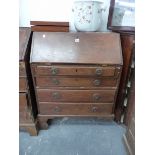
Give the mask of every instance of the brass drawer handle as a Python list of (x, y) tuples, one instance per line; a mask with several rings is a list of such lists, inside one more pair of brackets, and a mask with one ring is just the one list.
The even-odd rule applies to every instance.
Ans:
[(102, 75), (103, 70), (101, 69), (103, 68), (97, 68), (95, 72), (97, 76), (98, 75)]
[(52, 83), (56, 85), (59, 85), (60, 81), (59, 83), (59, 80), (54, 78), (53, 80), (52, 78)]
[(53, 112), (56, 112), (57, 113), (61, 111), (60, 107), (57, 106), (53, 108)]
[(93, 83), (96, 87), (97, 86), (101, 85), (101, 80), (96, 79), (96, 80), (93, 81)]
[(97, 112), (98, 111), (98, 107), (92, 107), (91, 111), (93, 112)]
[(93, 99), (94, 101), (98, 101), (102, 99), (101, 98), (100, 94), (93, 94)]
[(52, 67), (51, 70), (52, 75), (57, 75), (59, 73), (59, 69), (58, 68)]
[(57, 100), (58, 99), (62, 98), (61, 97), (60, 93), (56, 92), (55, 92), (53, 93), (52, 94), (52, 98)]

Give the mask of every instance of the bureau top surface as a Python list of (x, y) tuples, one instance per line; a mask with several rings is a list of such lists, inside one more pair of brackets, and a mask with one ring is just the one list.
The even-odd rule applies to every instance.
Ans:
[(27, 27), (20, 27), (19, 30), (19, 60), (24, 60), (26, 50), (30, 36), (31, 32), (31, 29)]
[(110, 32), (108, 33), (102, 33), (96, 32), (98, 33), (82, 32), (49, 32), (34, 32), (33, 35), (31, 51), (31, 55), (30, 62), (33, 63), (39, 62), (44, 63), (56, 63), (87, 64), (122, 64), (122, 58), (121, 47), (120, 38), (119, 34)]

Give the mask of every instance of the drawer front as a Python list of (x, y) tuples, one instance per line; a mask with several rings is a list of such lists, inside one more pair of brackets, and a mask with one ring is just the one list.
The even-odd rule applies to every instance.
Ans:
[(57, 66), (53, 65), (55, 66), (37, 66), (35, 71), (36, 75), (48, 75), (52, 76), (61, 75), (73, 75), (82, 76), (80, 75), (87, 76), (114, 76), (115, 74), (115, 67), (96, 67), (82, 66), (84, 67), (80, 66)]
[(55, 90), (45, 89), (37, 89), (38, 99), (41, 102), (56, 102), (54, 101), (63, 102), (96, 102), (113, 102), (114, 100), (115, 94), (115, 90), (59, 90), (53, 89)]
[(115, 87), (117, 83), (117, 79), (115, 78), (103, 78), (105, 79), (101, 78), (76, 78), (60, 77), (36, 77), (36, 85), (41, 88), (42, 86), (42, 88), (53, 87)]
[(19, 80), (19, 90), (20, 92), (25, 91), (27, 91), (27, 81), (25, 77), (20, 77)]
[(25, 63), (24, 62), (20, 62), (19, 65), (19, 76), (26, 76), (26, 72)]
[(19, 93), (19, 111), (23, 111), (23, 110), (27, 109), (27, 93)]
[(47, 103), (39, 103), (40, 114), (47, 115), (93, 115), (99, 115), (112, 114), (113, 103), (103, 103), (91, 104), (81, 103), (77, 104), (69, 103), (53, 103), (55, 104)]

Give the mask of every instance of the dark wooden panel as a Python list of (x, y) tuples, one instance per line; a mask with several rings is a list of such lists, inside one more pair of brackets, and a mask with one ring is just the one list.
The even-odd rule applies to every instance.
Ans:
[(33, 31), (42, 32), (69, 32), (69, 22), (60, 22), (44, 21), (30, 21), (30, 24), (34, 26), (31, 26), (31, 30)]
[(30, 21), (30, 25), (38, 25), (42, 26), (40, 25), (45, 26), (49, 25), (52, 26), (56, 26), (69, 27), (69, 22), (62, 22), (48, 21)]
[(31, 105), (31, 99), (30, 101), (29, 94), (27, 93), (19, 93), (19, 123), (25, 123), (23, 124), (30, 123), (34, 123), (32, 122), (34, 121), (31, 107), (30, 103)]
[(26, 76), (26, 72), (25, 63), (24, 62), (20, 62), (19, 65), (19, 76)]
[(27, 93), (19, 93), (19, 111), (21, 112), (26, 109), (27, 109)]
[(34, 78), (37, 80), (35, 80), (36, 82), (36, 86), (41, 88), (58, 87), (83, 87), (81, 88), (88, 87), (116, 87), (117, 82), (117, 78), (100, 78), (96, 77), (98, 78), (84, 77), (86, 78), (81, 77), (81, 78), (74, 77), (68, 78), (70, 77), (61, 77), (58, 76), (54, 77), (38, 77)]
[(113, 105), (112, 103), (108, 103), (88, 104), (78, 103), (80, 104), (64, 103), (43, 103), (39, 103), (40, 114), (49, 115), (80, 115), (94, 115), (96, 116), (108, 114), (112, 114), (112, 109)]
[(30, 102), (29, 104), (30, 101), (28, 97), (28, 94), (26, 93), (19, 93), (19, 123), (25, 123), (23, 124), (29, 123), (33, 123), (34, 119), (33, 121), (32, 111), (30, 110), (31, 108), (29, 106)]
[(22, 92), (26, 92), (27, 90), (27, 81), (26, 77), (20, 77), (19, 80), (19, 91)]
[(127, 126), (127, 131), (125, 135), (124, 136), (125, 143), (127, 150), (130, 153), (128, 154), (134, 155), (135, 153), (135, 77), (134, 72), (131, 77), (131, 88), (130, 88), (128, 97), (129, 97), (126, 110), (125, 117), (125, 123)]
[(28, 44), (29, 38), (30, 38), (31, 30), (30, 28), (20, 28), (19, 31), (19, 58), (20, 62), (22, 60), (24, 60), (25, 55)]
[(135, 108), (135, 81), (134, 77), (135, 79), (135, 75), (133, 72), (131, 79), (131, 87), (128, 93), (128, 98), (127, 107), (125, 111), (125, 115), (124, 122), (128, 127), (131, 122), (132, 118), (134, 118)]
[(31, 30), (35, 32), (35, 31), (40, 32), (69, 32), (69, 27), (59, 26), (31, 26)]
[(35, 100), (33, 96), (32, 98), (32, 94), (34, 94), (34, 90), (32, 82), (32, 78), (31, 73), (29, 61), (30, 59), (30, 52), (32, 36), (31, 29), (29, 28), (23, 27), (22, 29), (20, 26), (19, 31), (19, 92), (20, 90), (19, 97), (19, 127), (26, 130), (27, 131), (32, 135), (37, 135), (37, 129), (36, 122), (38, 121), (35, 121), (34, 116), (36, 116), (35, 110), (36, 112), (36, 105), (34, 109)]
[[(37, 66), (35, 72), (38, 75), (48, 75), (52, 76), (53, 74), (53, 76), (58, 75), (75, 75), (79, 76), (79, 75), (96, 76), (114, 76), (115, 74), (115, 69), (116, 71), (115, 67), (107, 67), (95, 66), (97, 67), (89, 66), (84, 66), (72, 65), (68, 66), (62, 65), (64, 66), (60, 65), (54, 65), (50, 66)], [(117, 73), (116, 74), (117, 76)]]
[(123, 64), (122, 73), (120, 81), (120, 87), (119, 85), (118, 95), (116, 101), (115, 116), (116, 116), (115, 119), (116, 121), (120, 121), (122, 112), (123, 112), (123, 104), (125, 96), (125, 91), (127, 83), (128, 73), (131, 61), (132, 54), (133, 50), (134, 39), (134, 35), (121, 35), (122, 52), (123, 54)]
[(37, 89), (38, 99), (41, 102), (52, 102), (56, 101), (63, 102), (112, 102), (114, 101), (115, 93), (117, 91), (113, 90), (63, 90), (53, 89), (55, 90), (49, 89)]
[(79, 32), (75, 33), (61, 32), (34, 32), (33, 35), (33, 39), (31, 52), (31, 62), (45, 62), (60, 63), (64, 63), (91, 64), (117, 64), (119, 65), (123, 63), (122, 61), (121, 48), (120, 38), (119, 34), (115, 33), (87, 33)]
[[(19, 125), (23, 123), (26, 124), (27, 123), (33, 123), (33, 120), (32, 115), (27, 111), (29, 110), (21, 110), (23, 111), (19, 111)], [(27, 125), (28, 125), (29, 124), (27, 124)]]

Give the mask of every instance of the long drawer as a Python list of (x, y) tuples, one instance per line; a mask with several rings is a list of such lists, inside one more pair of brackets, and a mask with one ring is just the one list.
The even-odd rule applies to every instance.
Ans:
[(53, 77), (46, 77), (42, 76), (44, 77), (37, 77), (35, 78), (36, 84), (36, 86), (41, 88), (56, 87), (116, 87), (117, 83), (117, 79), (115, 78), (101, 78), (85, 77), (80, 77), (82, 78), (76, 77), (57, 77), (59, 76)]
[(40, 114), (45, 115), (93, 115), (91, 116), (96, 115), (94, 116), (99, 115), (112, 114), (113, 104), (114, 103), (95, 103), (97, 104), (91, 103), (73, 103), (39, 103)]
[(35, 67), (35, 74), (38, 75), (47, 75), (51, 76), (62, 75), (68, 75), (85, 76), (113, 76), (117, 75), (118, 70), (114, 67), (112, 66), (108, 67), (104, 67), (98, 66), (97, 67), (93, 66), (85, 66), (69, 65), (68, 66), (62, 65), (64, 66), (59, 65), (45, 66), (41, 66), (39, 65)]
[(38, 99), (40, 102), (56, 102), (54, 101), (63, 102), (109, 102), (107, 103), (115, 101), (114, 100), (116, 90), (71, 90), (51, 89), (37, 89), (37, 93)]
[(23, 92), (27, 91), (27, 82), (26, 77), (20, 77), (19, 80), (19, 91), (21, 92), (25, 91)]

